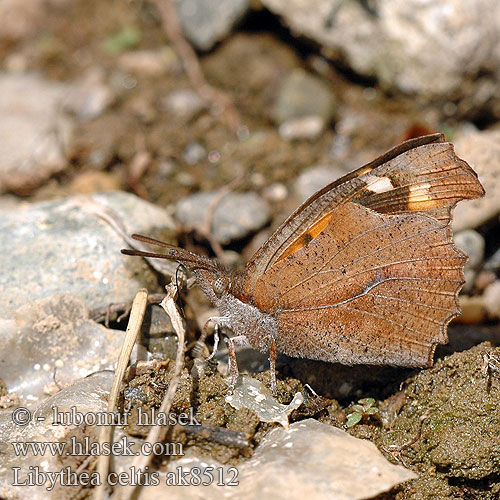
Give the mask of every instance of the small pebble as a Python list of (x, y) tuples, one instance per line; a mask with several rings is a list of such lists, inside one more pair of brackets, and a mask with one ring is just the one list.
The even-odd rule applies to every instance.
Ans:
[(319, 165), (311, 167), (302, 172), (295, 182), (294, 186), (294, 190), (296, 194), (301, 201), (304, 201), (318, 191), (341, 176), (345, 174), (344, 170), (334, 166)]
[(183, 157), (187, 164), (192, 165), (199, 163), (206, 158), (207, 154), (206, 150), (203, 145), (196, 141), (188, 143), (183, 153)]
[(288, 141), (304, 139), (317, 139), (325, 127), (325, 123), (322, 117), (315, 115), (309, 116), (291, 119), (281, 124), (278, 131), (282, 139)]
[(496, 319), (500, 318), (500, 281), (497, 280), (487, 286), (483, 293), (483, 298), (485, 307), (488, 314), (490, 318)]
[(461, 315), (454, 321), (467, 324), (476, 324), (485, 320), (487, 313), (484, 298), (483, 296), (473, 296), (461, 295), (459, 299), (461, 311)]
[[(212, 233), (221, 244), (227, 244), (234, 240), (241, 239), (263, 227), (270, 219), (270, 210), (266, 201), (253, 192), (241, 193), (231, 192), (222, 198), (214, 210), (212, 224)], [(200, 225), (204, 224), (206, 212), (211, 202), (217, 193), (213, 191), (200, 192), (182, 199), (176, 205), (176, 217), (182, 223), (188, 226)]]
[(286, 199), (288, 195), (288, 190), (286, 186), (282, 183), (277, 182), (270, 185), (266, 187), (263, 191), (263, 197), (267, 200), (271, 202), (277, 202), (282, 201)]
[(467, 254), (469, 259), (465, 267), (472, 269), (476, 269), (481, 266), (484, 258), (485, 244), (484, 238), (477, 231), (470, 229), (459, 232), (454, 235), (455, 244)]
[(199, 113), (206, 105), (205, 101), (194, 91), (190, 89), (181, 89), (172, 92), (162, 99), (161, 103), (164, 110), (186, 120), (190, 119)]

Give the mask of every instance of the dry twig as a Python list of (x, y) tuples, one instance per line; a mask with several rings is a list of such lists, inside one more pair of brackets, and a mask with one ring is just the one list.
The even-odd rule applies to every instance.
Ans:
[[(167, 295), (160, 305), (162, 306), (170, 318), (175, 331), (178, 337), (178, 345), (173, 376), (159, 410), (159, 414), (169, 414), (184, 365), (184, 355), (185, 331), (182, 319), (177, 307), (175, 300), (177, 293), (177, 287), (173, 284), (166, 286)], [(149, 432), (145, 442), (153, 444), (160, 441), (164, 437), (166, 429), (158, 425), (154, 425)], [(112, 497), (113, 500), (130, 500), (134, 492), (134, 486), (121, 487), (116, 490)], [(143, 472), (151, 459), (151, 455), (140, 455), (135, 458), (132, 467)]]
[[(119, 393), (120, 386), (134, 346), (139, 335), (146, 309), (147, 303), (147, 290), (141, 288), (136, 295), (133, 302), (131, 313), (125, 336), (114, 377), (109, 397), (107, 411), (111, 413), (115, 411)], [(98, 457), (97, 471), (101, 480), (101, 484), (96, 489), (94, 500), (103, 500), (105, 496), (107, 484), (107, 477), (109, 469), (110, 455), (105, 454)], [(112, 440), (113, 430), (113, 426), (103, 426), (100, 431), (99, 442), (100, 449), (104, 443), (108, 443)]]
[(160, 16), (164, 31), (174, 46), (177, 52), (183, 61), (186, 72), (194, 88), (203, 99), (213, 104), (214, 107), (222, 109), (228, 125), (232, 132), (236, 135), (241, 126), (239, 116), (230, 97), (225, 93), (209, 84), (206, 80), (204, 75), (196, 53), (184, 36), (179, 22), (177, 13), (171, 0), (152, 0), (158, 11)]

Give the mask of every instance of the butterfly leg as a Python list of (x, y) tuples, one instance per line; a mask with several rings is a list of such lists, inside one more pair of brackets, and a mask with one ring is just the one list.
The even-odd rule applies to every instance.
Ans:
[(277, 355), (276, 350), (276, 344), (274, 338), (271, 337), (270, 342), (270, 350), (269, 355), (270, 369), (271, 389), (274, 396), (277, 396), (276, 367), (276, 359)]
[(217, 323), (215, 326), (214, 340), (214, 344), (212, 352), (206, 359), (206, 361), (210, 361), (214, 357), (217, 352), (219, 341), (219, 326)]
[(226, 341), (228, 347), (229, 367), (229, 372), (231, 375), (231, 381), (230, 381), (228, 394), (232, 394), (236, 385), (239, 374), (234, 344), (245, 345), (249, 343), (245, 335), (240, 335), (232, 338), (228, 337)]
[(229, 326), (229, 318), (223, 316), (219, 317), (210, 317), (205, 323), (202, 329), (200, 337), (196, 342), (196, 344), (193, 349), (194, 357), (203, 357), (204, 352), (208, 354), (208, 350), (205, 342), (209, 334), (209, 325), (214, 323), (215, 327), (215, 335), (217, 335), (217, 344), (214, 344), (214, 349), (207, 359), (207, 360), (212, 359), (215, 354), (217, 349), (218, 339), (218, 332), (220, 327), (225, 326)]

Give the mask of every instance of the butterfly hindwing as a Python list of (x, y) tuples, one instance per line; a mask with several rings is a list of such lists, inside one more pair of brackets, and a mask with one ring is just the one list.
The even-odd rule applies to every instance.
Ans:
[(383, 215), (352, 202), (347, 202), (335, 210), (323, 232), (303, 248), (270, 267), (257, 281), (255, 287), (255, 299), (257, 307), (266, 312), (274, 311), (279, 329), (276, 341), (278, 350), (292, 356), (354, 364), (360, 363), (410, 366), (427, 365), (431, 359), (436, 344), (446, 342), (446, 325), (458, 312), (456, 296), (463, 282), (462, 271), (465, 255), (453, 245), (450, 229), (432, 218), (417, 214), (403, 215)]

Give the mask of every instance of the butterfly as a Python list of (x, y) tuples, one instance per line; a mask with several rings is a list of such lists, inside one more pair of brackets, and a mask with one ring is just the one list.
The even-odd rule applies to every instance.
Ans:
[[(463, 269), (467, 256), (454, 245), (450, 224), (453, 208), (459, 201), (484, 196), (484, 190), (475, 172), (466, 162), (455, 155), (453, 147), (441, 134), (433, 134), (406, 141), (369, 163), (331, 183), (313, 195), (291, 214), (253, 256), (242, 271), (229, 271), (217, 261), (144, 236), (134, 234), (134, 238), (164, 247), (165, 254), (122, 249), (125, 254), (176, 260), (190, 270), (204, 292), (221, 314), (213, 319), (216, 325), (231, 329), (239, 339), (244, 338), (254, 348), (270, 354), (271, 389), (276, 392), (275, 360), (278, 351), (290, 356), (348, 364), (382, 364), (413, 367), (431, 366), (436, 345), (447, 342), (447, 324), (460, 313), (457, 296), (464, 282)], [(229, 342), (233, 387), (238, 375), (233, 343)]]

